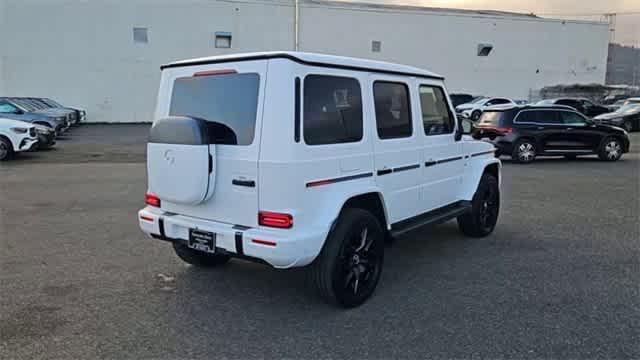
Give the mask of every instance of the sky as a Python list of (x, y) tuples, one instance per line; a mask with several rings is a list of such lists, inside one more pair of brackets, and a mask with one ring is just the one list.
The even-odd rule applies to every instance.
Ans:
[(470, 9), (493, 10), (511, 11), (536, 14), (545, 17), (587, 20), (601, 20), (604, 13), (618, 13), (616, 23), (615, 42), (640, 47), (640, 0), (362, 0), (366, 2), (415, 5), (434, 7), (444, 7)]

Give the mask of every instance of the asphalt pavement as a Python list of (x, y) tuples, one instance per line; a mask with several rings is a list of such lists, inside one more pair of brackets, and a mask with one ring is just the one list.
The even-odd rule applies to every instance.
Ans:
[(147, 238), (138, 230), (136, 212), (142, 205), (146, 187), (145, 144), (148, 127), (141, 125), (89, 125), (73, 129), (50, 151), (26, 154), (0, 165), (0, 359), (101, 359), (323, 358), (372, 359), (407, 358), (610, 358), (639, 359), (640, 351), (640, 133), (633, 134), (632, 151), (616, 163), (602, 162), (593, 157), (575, 160), (541, 159), (530, 165), (517, 165), (504, 160), (502, 209), (496, 232), (486, 239), (467, 239), (458, 232), (455, 221), (415, 232), (387, 246), (383, 274), (375, 296), (358, 309), (342, 310), (322, 303), (312, 290), (304, 269), (284, 271), (237, 260), (220, 269), (202, 270), (181, 263), (168, 243)]

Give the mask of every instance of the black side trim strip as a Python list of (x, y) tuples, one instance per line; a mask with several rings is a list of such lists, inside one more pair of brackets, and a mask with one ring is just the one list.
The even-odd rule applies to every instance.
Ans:
[(455, 161), (463, 159), (462, 155), (457, 157), (455, 157), (443, 159), (437, 161), (437, 164), (440, 164), (448, 162)]
[(492, 149), (492, 150), (480, 152), (478, 153), (471, 154), (471, 157), (474, 157), (483, 155), (487, 154), (491, 154), (495, 152), (495, 149)]
[(393, 169), (385, 169), (381, 170), (378, 170), (377, 172), (377, 176), (381, 176), (389, 174), (393, 172)]
[(437, 164), (437, 161), (428, 161), (424, 163), (425, 167), (428, 167), (433, 166)]
[(315, 181), (310, 182), (306, 183), (306, 187), (312, 187), (330, 184), (340, 182), (347, 181), (364, 178), (373, 176), (373, 175), (373, 172), (365, 173), (360, 174), (341, 177), (330, 179)]
[(164, 220), (161, 218), (158, 219), (158, 220), (160, 235), (161, 238), (166, 238), (166, 235), (164, 225)]
[(245, 231), (251, 229), (251, 227), (242, 225), (234, 225), (232, 228), (232, 229), (237, 230)]
[(211, 154), (209, 154), (208, 159), (208, 170), (209, 174), (211, 174), (213, 170), (213, 159)]
[(232, 182), (233, 185), (249, 187), (255, 187), (255, 185), (256, 185), (254, 180), (249, 180), (233, 179)]
[(420, 167), (420, 165), (418, 164), (413, 164), (415, 165), (411, 165), (394, 168), (393, 171), (394, 173), (397, 172), (405, 171), (410, 170), (416, 169)]
[(444, 78), (439, 76), (434, 76), (415, 73), (380, 69), (354, 66), (334, 64), (303, 60), (290, 54), (280, 53), (275, 53), (275, 54), (247, 56), (243, 57), (203, 60), (189, 61), (162, 65), (159, 69), (163, 70), (169, 68), (222, 63), (248, 61), (265, 60), (279, 58), (284, 58), (304, 65), (329, 68), (334, 68), (355, 71), (362, 71), (389, 74), (395, 75), (408, 76), (431, 79), (444, 80)]
[(235, 241), (236, 253), (241, 256), (244, 255), (243, 246), (243, 239), (242, 232), (239, 231), (235, 233)]
[(296, 76), (295, 81), (295, 94), (294, 96), (295, 100), (294, 112), (295, 110), (294, 119), (294, 139), (296, 143), (300, 141), (300, 112), (301, 108), (300, 89), (301, 87), (300, 82), (300, 78)]

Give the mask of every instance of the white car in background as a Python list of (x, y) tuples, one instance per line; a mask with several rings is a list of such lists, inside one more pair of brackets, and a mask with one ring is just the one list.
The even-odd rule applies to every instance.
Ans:
[(465, 118), (468, 118), (476, 122), (480, 117), (485, 109), (491, 106), (500, 105), (506, 105), (517, 106), (518, 104), (512, 100), (507, 98), (489, 98), (483, 97), (485, 98), (479, 98), (469, 103), (458, 105), (455, 109), (457, 114)]
[(32, 124), (22, 121), (0, 118), (0, 161), (9, 159), (13, 156), (15, 152), (27, 151), (32, 149), (37, 145), (38, 141), (36, 127)]

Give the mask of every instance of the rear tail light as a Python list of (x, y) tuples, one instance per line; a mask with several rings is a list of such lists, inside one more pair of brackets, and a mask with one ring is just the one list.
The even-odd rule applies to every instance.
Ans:
[(277, 245), (275, 241), (258, 239), (252, 239), (252, 242), (258, 244), (263, 245), (276, 247)]
[(148, 192), (146, 192), (145, 195), (145, 203), (148, 205), (156, 207), (160, 207), (161, 203), (159, 196), (158, 198), (155, 194)]
[(293, 225), (293, 218), (290, 214), (262, 211), (258, 215), (258, 221), (259, 225), (278, 228), (291, 228)]
[(494, 130), (504, 133), (510, 133), (512, 132), (512, 128), (510, 127), (498, 127)]

